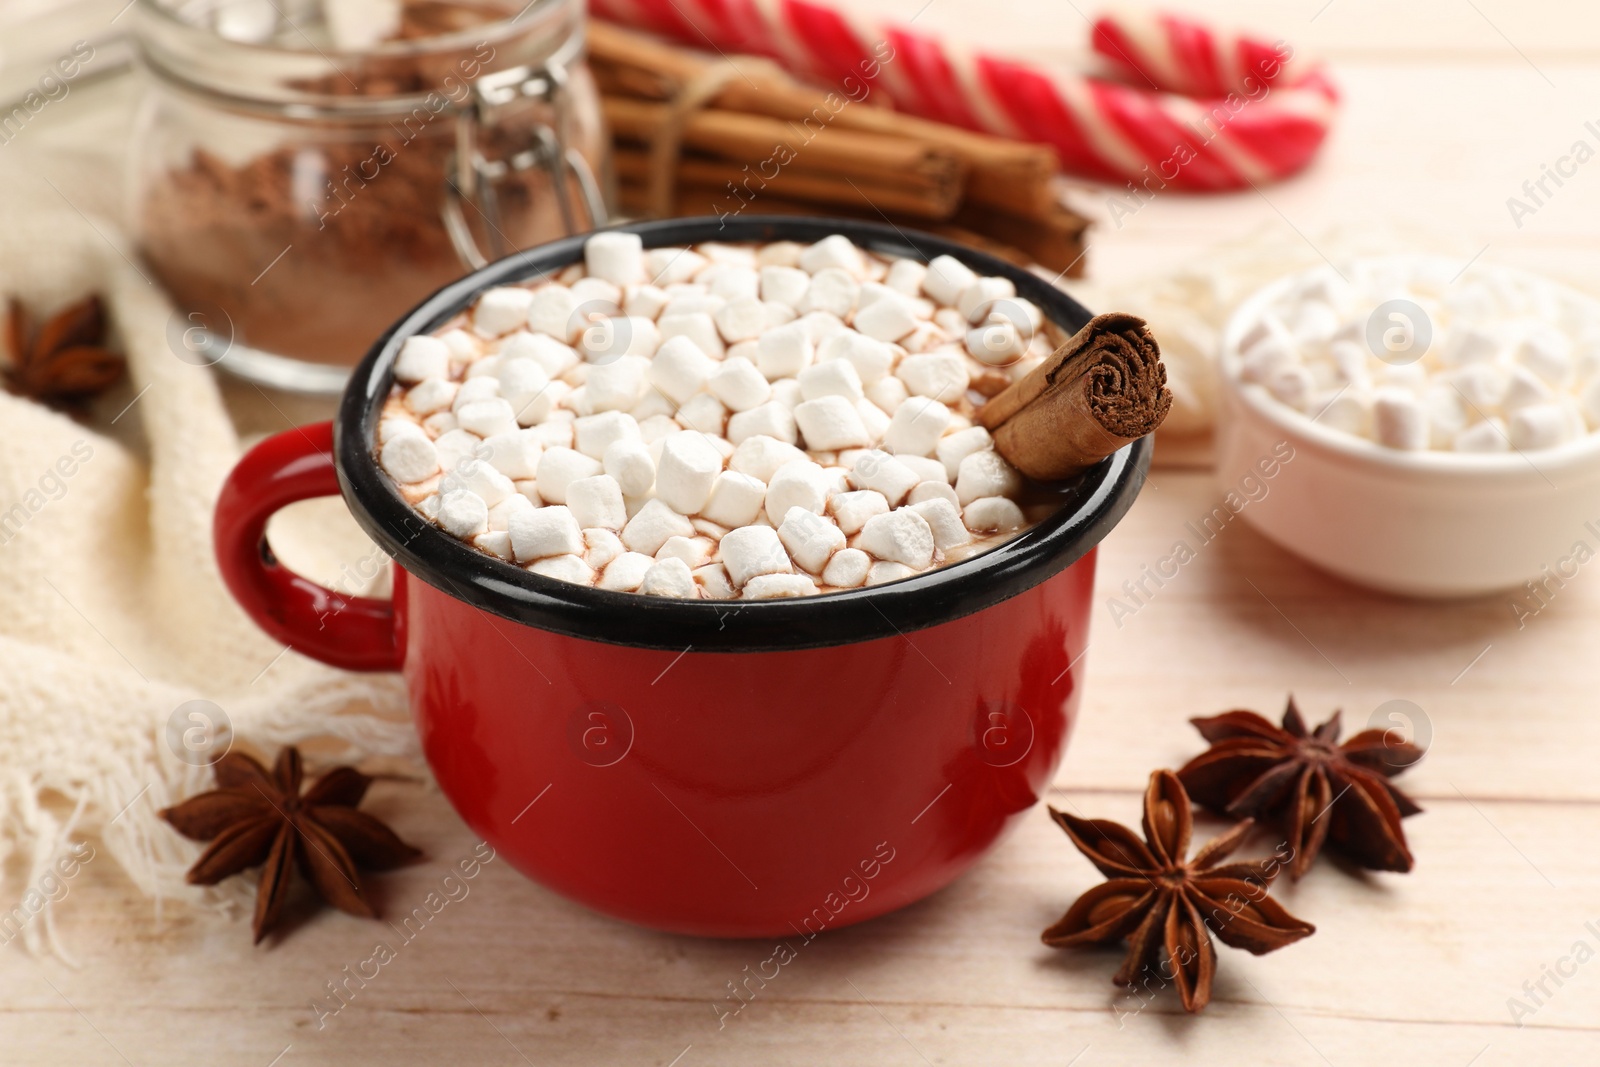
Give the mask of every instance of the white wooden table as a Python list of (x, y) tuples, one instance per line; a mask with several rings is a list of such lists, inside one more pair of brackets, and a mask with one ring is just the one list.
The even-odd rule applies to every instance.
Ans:
[[(1104, 603), (1220, 498), (1207, 473), (1160, 470), (1102, 551), (1096, 626), (1079, 729), (1048, 801), (1090, 815), (1133, 820), (1147, 772), (1180, 763), (1200, 748), (1186, 718), (1244, 705), (1275, 716), (1291, 689), (1314, 720), (1341, 706), (1352, 730), (1391, 698), (1418, 704), (1433, 731), (1429, 757), (1400, 782), (1428, 809), (1405, 826), (1419, 862), (1411, 876), (1361, 875), (1328, 863), (1277, 895), (1319, 929), (1313, 938), (1262, 959), (1223, 949), (1213, 1006), (1191, 1019), (1166, 995), (1142, 1011), (1109, 983), (1118, 952), (1059, 954), (1041, 946), (1037, 934), (1098, 877), (1039, 809), (973, 873), (917, 907), (816, 940), (738, 1015), (717, 1023), (729, 983), (771, 953), (766, 943), (704, 941), (645, 932), (587, 913), (494, 863), (408, 944), (387, 927), (323, 912), (274, 948), (251, 949), (247, 927), (168, 905), (159, 919), (109, 863), (90, 863), (70, 887), (59, 925), (80, 966), (0, 950), (0, 1060), (32, 1064), (297, 1064), (306, 1063), (667, 1064), (804, 1063), (1076, 1065), (1182, 1063), (1489, 1065), (1596, 1062), (1600, 1037), (1600, 791), (1595, 649), (1600, 646), (1600, 579), (1585, 570), (1522, 629), (1504, 596), (1443, 605), (1369, 595), (1322, 575), (1235, 522), (1136, 615), (1116, 624)], [(1600, 118), (1600, 12), (1579, 3), (1439, 0), (1400, 6), (1375, 0), (1210, 3), (1335, 58), (1347, 103), (1338, 131), (1313, 173), (1259, 194), (1194, 199), (1164, 194), (1120, 229), (1100, 227), (1091, 257), (1099, 277), (1128, 277), (1170, 265), (1264, 220), (1283, 217), (1308, 236), (1353, 216), (1398, 220), (1466, 239), (1491, 259), (1600, 277), (1600, 161), (1518, 229), (1504, 202)], [(1086, 28), (1072, 5), (1045, 0), (935, 0), (918, 24), (1043, 57), (1075, 53)], [(409, 912), (476, 843), (440, 797), (417, 784), (379, 786), (369, 804), (432, 858), (382, 880), (391, 911)], [(320, 1019), (314, 1005), (383, 939), (398, 952), (338, 1013)], [(870, 7), (906, 16), (905, 0), (874, 0)], [(1508, 997), (1535, 1011), (1516, 1022)]]

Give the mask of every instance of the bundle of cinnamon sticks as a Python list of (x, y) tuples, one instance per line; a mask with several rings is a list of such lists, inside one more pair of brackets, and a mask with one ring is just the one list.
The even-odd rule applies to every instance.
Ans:
[(736, 215), (741, 213), (831, 215), (891, 222), (944, 235), (1024, 265), (1035, 264), (1076, 277), (1083, 273), (1086, 220), (1063, 203), (1053, 151), (904, 115), (881, 106), (868, 77), (831, 89), (801, 85), (767, 60), (699, 53), (596, 20), (589, 27), (590, 65), (601, 88), (606, 119), (611, 130), (621, 209), (633, 215)]

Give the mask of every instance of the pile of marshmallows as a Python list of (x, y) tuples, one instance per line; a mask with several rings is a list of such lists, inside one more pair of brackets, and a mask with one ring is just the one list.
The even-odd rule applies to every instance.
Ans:
[(1457, 264), (1435, 259), (1372, 260), (1346, 269), (1344, 278), (1327, 268), (1311, 273), (1276, 300), (1244, 336), (1239, 347), (1238, 376), (1320, 424), (1399, 450), (1439, 450), (1474, 453), (1540, 450), (1558, 446), (1600, 428), (1600, 317), (1589, 300), (1530, 275), (1484, 266), (1462, 274)]
[(839, 234), (817, 242), (644, 249), (637, 234), (600, 233), (587, 240), (584, 261), (541, 285), (489, 289), (452, 329), (407, 339), (394, 364), (395, 387), (381, 414), (376, 445), (379, 464), (424, 517), (482, 551), (540, 574), (598, 588), (681, 598), (785, 598), (906, 578), (1025, 526), (1020, 477), (998, 454), (986, 429), (971, 424), (972, 388), (1019, 378), (1049, 354), (1039, 312), (1004, 279), (980, 276), (948, 255), (926, 264), (869, 255)]

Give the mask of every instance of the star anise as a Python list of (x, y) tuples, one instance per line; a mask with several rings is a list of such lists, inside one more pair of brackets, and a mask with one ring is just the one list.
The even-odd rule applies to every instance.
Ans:
[(1266, 893), (1280, 866), (1275, 858), (1216, 866), (1242, 843), (1253, 825), (1248, 818), (1204, 846), (1192, 859), (1187, 859), (1192, 827), (1190, 802), (1181, 782), (1171, 771), (1152, 773), (1144, 800), (1143, 842), (1128, 828), (1110, 821), (1082, 819), (1051, 808), (1051, 815), (1077, 846), (1109, 880), (1081, 896), (1041, 937), (1047, 945), (1061, 948), (1130, 942), (1128, 954), (1112, 981), (1121, 985), (1157, 988), (1173, 982), (1187, 1011), (1198, 1012), (1209, 1002), (1216, 960), (1210, 933), (1214, 933), (1226, 944), (1260, 956), (1314, 933), (1315, 927), (1292, 916)]
[(377, 914), (362, 885), (357, 867), (386, 871), (417, 858), (421, 852), (401, 840), (378, 819), (356, 809), (373, 779), (349, 767), (336, 767), (323, 774), (302, 794), (302, 766), (299, 751), (291, 745), (281, 751), (271, 772), (251, 756), (230, 752), (214, 765), (218, 789), (195, 796), (160, 814), (186, 838), (212, 842), (186, 875), (191, 884), (210, 885), (250, 867), (262, 865), (253, 920), (254, 939), (258, 943), (278, 923), (289, 891), (292, 865), (297, 865), (320, 897), (343, 912), (370, 918)]
[(1340, 712), (1309, 732), (1291, 696), (1280, 729), (1256, 713), (1244, 709), (1191, 721), (1211, 746), (1177, 773), (1197, 803), (1231, 816), (1249, 816), (1281, 822), (1292, 856), (1288, 866), (1291, 878), (1298, 879), (1308, 870), (1325, 843), (1364, 868), (1405, 872), (1414, 866), (1400, 820), (1423, 810), (1387, 780), (1422, 758), (1423, 750), (1383, 729), (1367, 729), (1340, 745)]
[(10, 361), (4, 372), (6, 386), (11, 392), (48, 404), (80, 403), (114, 384), (125, 374), (126, 360), (105, 347), (106, 317), (99, 296), (91, 296), (49, 317), (37, 331), (33, 330), (30, 317), (19, 301), (12, 299), (9, 303), (7, 337)]

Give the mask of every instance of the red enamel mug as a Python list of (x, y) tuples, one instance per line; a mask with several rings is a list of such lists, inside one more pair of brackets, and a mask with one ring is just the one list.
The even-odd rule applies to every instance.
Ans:
[[(583, 256), (580, 236), (494, 263), (432, 296), (380, 340), (356, 369), (334, 422), (281, 433), (252, 449), (227, 478), (214, 518), (215, 547), (228, 588), (265, 631), (303, 653), (346, 670), (403, 672), (423, 750), (443, 791), (468, 825), (531, 879), (600, 912), (656, 929), (715, 936), (809, 935), (881, 915), (933, 893), (969, 868), (1040, 795), (1059, 764), (1078, 705), (1091, 609), (1095, 546), (1132, 504), (1148, 469), (1150, 441), (1138, 441), (1060, 487), (1060, 508), (1020, 537), (967, 560), (894, 583), (806, 598), (760, 601), (681, 601), (599, 590), (543, 577), (481, 554), (430, 525), (398, 495), (376, 464), (371, 443), (396, 354), (406, 337), (438, 328), (488, 288), (550, 275)], [(674, 220), (626, 226), (650, 247), (708, 241), (814, 241), (836, 232), (871, 250), (923, 260), (948, 253), (983, 274), (1004, 276), (1070, 334), (1091, 317), (1078, 303), (1029, 273), (941, 238), (873, 224), (813, 219)], [(263, 538), (270, 515), (295, 500), (340, 493), (359, 523), (395, 563), (393, 601), (346, 597), (290, 572), (274, 559)]]

